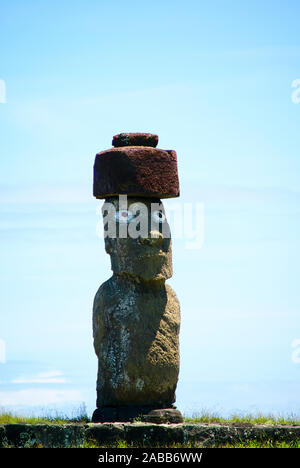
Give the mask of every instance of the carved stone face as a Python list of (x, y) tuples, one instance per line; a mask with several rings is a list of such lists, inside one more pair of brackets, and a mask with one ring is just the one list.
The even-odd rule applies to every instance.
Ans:
[[(102, 209), (104, 219), (105, 241), (105, 246), (106, 252), (111, 256), (111, 267), (114, 273), (126, 273), (145, 280), (157, 279), (169, 279), (172, 275), (172, 258), (171, 247), (170, 228), (166, 218), (163, 206), (159, 199), (153, 199), (137, 198), (131, 197), (127, 199), (127, 206), (124, 206), (117, 196), (107, 199)], [(111, 230), (115, 225), (115, 231)]]

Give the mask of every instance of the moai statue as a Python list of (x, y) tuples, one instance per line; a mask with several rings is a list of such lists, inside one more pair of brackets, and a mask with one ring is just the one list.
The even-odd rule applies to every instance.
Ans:
[(166, 422), (178, 423), (183, 421), (180, 412), (173, 406), (179, 371), (179, 348), (180, 306), (174, 291), (164, 282), (172, 276), (172, 260), (170, 230), (161, 199), (179, 196), (179, 186), (176, 151), (157, 149), (158, 137), (151, 134), (125, 133), (114, 136), (113, 143), (114, 148), (97, 154), (94, 167), (94, 197), (105, 199), (102, 211), (104, 219), (105, 248), (111, 259), (112, 277), (101, 285), (95, 297), (93, 311), (93, 332), (95, 352), (98, 358), (97, 407), (92, 417), (93, 422), (131, 421), (137, 418), (144, 421), (161, 423)]

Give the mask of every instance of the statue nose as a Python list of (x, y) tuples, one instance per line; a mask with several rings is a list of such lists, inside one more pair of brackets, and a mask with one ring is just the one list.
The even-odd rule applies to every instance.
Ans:
[(150, 235), (146, 238), (139, 238), (140, 243), (144, 245), (152, 246), (154, 247), (162, 244), (163, 238), (163, 234), (158, 231), (150, 231), (149, 234)]

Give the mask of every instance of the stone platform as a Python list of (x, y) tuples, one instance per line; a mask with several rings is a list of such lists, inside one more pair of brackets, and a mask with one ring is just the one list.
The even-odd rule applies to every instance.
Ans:
[(206, 447), (213, 447), (228, 443), (241, 442), (253, 440), (262, 441), (268, 440), (285, 442), (300, 441), (300, 425), (291, 426), (285, 425), (262, 425), (240, 424), (231, 425), (191, 424), (186, 423), (180, 424), (123, 423), (91, 423), (87, 424), (67, 424), (63, 425), (47, 424), (8, 424), (0, 425), (0, 447), (32, 447), (41, 446), (46, 448), (63, 447), (76, 447), (89, 442), (93, 442), (104, 447), (113, 446), (120, 440), (137, 447), (143, 446), (147, 447), (166, 446), (173, 444), (188, 444)]

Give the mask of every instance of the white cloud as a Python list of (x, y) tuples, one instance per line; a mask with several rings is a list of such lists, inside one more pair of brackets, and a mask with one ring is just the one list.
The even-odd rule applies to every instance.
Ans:
[(29, 388), (24, 390), (16, 391), (8, 391), (0, 392), (0, 400), (2, 406), (8, 406), (27, 405), (32, 406), (54, 404), (58, 404), (66, 402), (82, 402), (83, 398), (80, 390), (70, 390), (48, 389), (41, 389)]
[(56, 384), (61, 383), (66, 383), (66, 379), (61, 375), (63, 375), (61, 371), (60, 371), (55, 370), (55, 371), (42, 372), (34, 376), (29, 377), (27, 376), (21, 376), (17, 378), (12, 380), (11, 383), (18, 384), (38, 383), (39, 384), (52, 383)]

